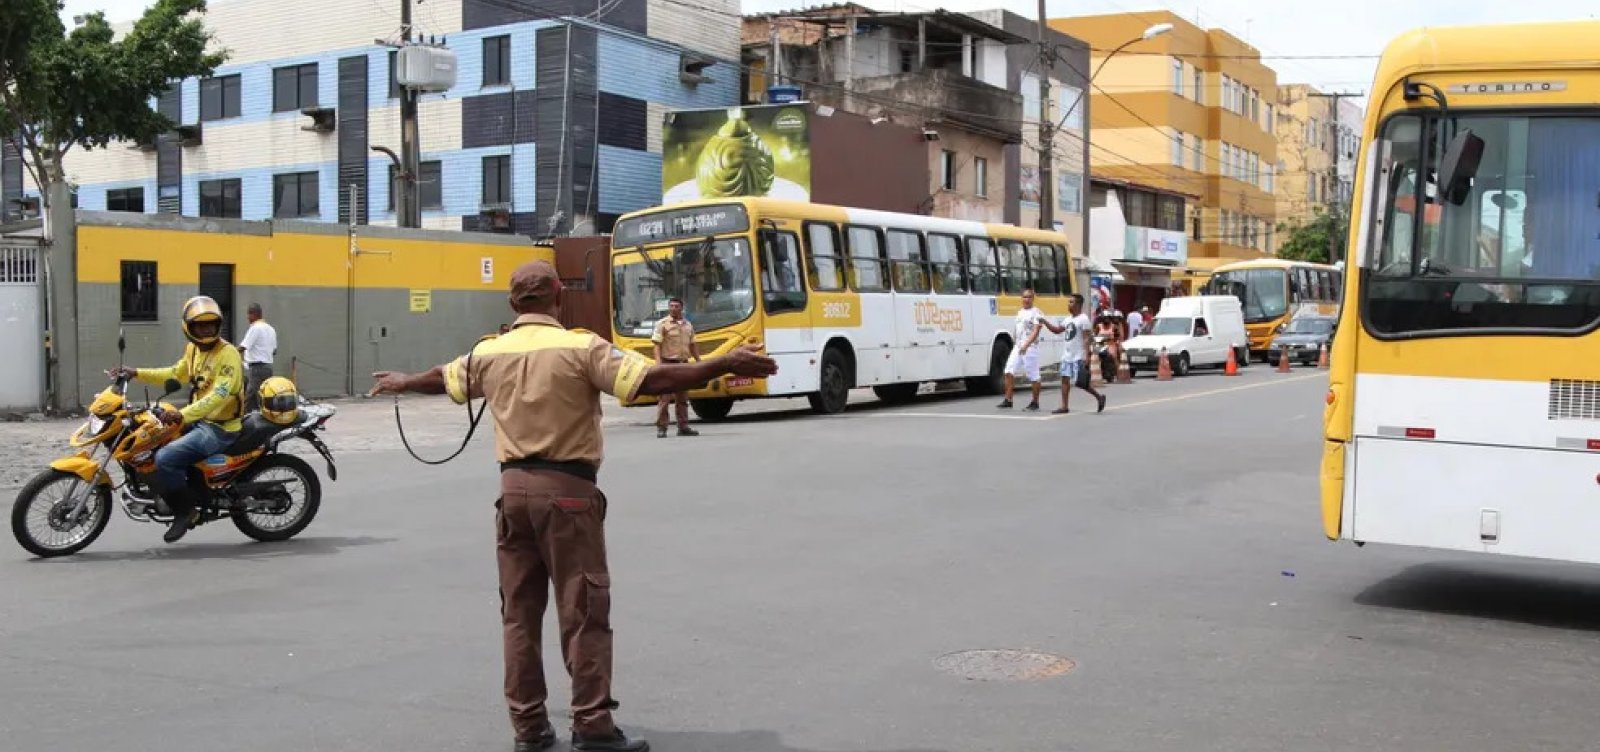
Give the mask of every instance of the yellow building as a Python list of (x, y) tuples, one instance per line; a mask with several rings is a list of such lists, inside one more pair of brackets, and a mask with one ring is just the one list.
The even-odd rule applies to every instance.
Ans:
[(1334, 99), (1305, 84), (1291, 84), (1277, 87), (1277, 123), (1278, 153), (1276, 191), (1276, 209), (1279, 228), (1274, 243), (1280, 244), (1289, 237), (1288, 229), (1311, 220), (1319, 208), (1325, 210), (1342, 200), (1338, 175), (1336, 171), (1340, 138), (1336, 135), (1338, 126)]
[[(1267, 256), (1274, 243), (1275, 208), (1273, 167), (1279, 159), (1274, 127), (1277, 74), (1261, 63), (1259, 51), (1224, 30), (1200, 28), (1168, 10), (1052, 19), (1051, 27), (1089, 43), (1095, 75), (1091, 105), (1091, 170), (1094, 177), (1126, 181), (1198, 196), (1185, 219), (1190, 238), (1187, 266), (1209, 270), (1226, 260)], [(1171, 30), (1143, 40), (1147, 28), (1170, 23)]]

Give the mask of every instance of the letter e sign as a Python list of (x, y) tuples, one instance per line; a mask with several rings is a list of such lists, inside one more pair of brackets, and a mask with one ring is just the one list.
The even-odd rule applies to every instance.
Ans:
[(494, 280), (494, 259), (491, 257), (483, 257), (480, 261), (480, 278), (482, 283), (487, 284), (492, 284)]

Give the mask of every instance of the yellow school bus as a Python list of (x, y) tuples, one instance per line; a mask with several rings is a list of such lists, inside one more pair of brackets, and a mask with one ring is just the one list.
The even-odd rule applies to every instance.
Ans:
[(1332, 316), (1337, 312), (1342, 284), (1342, 273), (1337, 267), (1309, 262), (1270, 258), (1235, 262), (1218, 266), (1203, 286), (1203, 294), (1232, 295), (1239, 298), (1243, 307), (1250, 353), (1264, 358), (1272, 339), (1294, 316), (1302, 314)]
[[(1064, 234), (1018, 227), (763, 198), (742, 198), (677, 203), (622, 216), (614, 227), (611, 248), (613, 343), (652, 356), (651, 334), (672, 296), (682, 299), (702, 357), (710, 357), (747, 342), (761, 342), (781, 371), (769, 379), (720, 378), (690, 393), (692, 409), (704, 420), (720, 420), (740, 399), (805, 396), (818, 413), (842, 412), (853, 387), (871, 387), (883, 401), (909, 401), (922, 383), (961, 380), (973, 391), (996, 392), (1012, 342), (1011, 326), (1024, 287), (1036, 290), (1036, 306), (1047, 315), (1065, 317), (1069, 295), (1080, 290)], [(1041, 364), (1058, 362), (1065, 338), (1047, 333), (1040, 338)], [(630, 404), (654, 402), (648, 396)]]
[(1424, 29), (1400, 36), (1388, 46), (1379, 62), (1364, 130), (1347, 256), (1351, 272), (1333, 348), (1320, 476), (1322, 525), (1328, 538), (1600, 564), (1600, 307), (1600, 56), (1595, 55), (1600, 21)]

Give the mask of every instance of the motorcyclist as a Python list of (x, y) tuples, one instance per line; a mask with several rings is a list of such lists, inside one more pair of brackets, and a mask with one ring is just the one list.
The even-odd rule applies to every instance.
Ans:
[(163, 410), (156, 416), (168, 425), (183, 423), (185, 434), (157, 450), (152, 484), (175, 516), (163, 538), (168, 543), (179, 541), (198, 520), (199, 493), (188, 485), (187, 471), (191, 466), (225, 449), (237, 436), (242, 424), (244, 376), (240, 351), (220, 337), (223, 316), (219, 305), (209, 296), (195, 296), (184, 303), (180, 324), (189, 343), (175, 365), (163, 368), (122, 368), (111, 371), (153, 385), (166, 385), (171, 379), (191, 386), (189, 404), (180, 411)]

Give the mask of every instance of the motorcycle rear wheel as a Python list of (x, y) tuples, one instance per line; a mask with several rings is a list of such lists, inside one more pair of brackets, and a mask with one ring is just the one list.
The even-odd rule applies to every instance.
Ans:
[[(252, 539), (263, 542), (279, 542), (288, 540), (299, 534), (312, 522), (320, 507), (321, 490), (319, 478), (312, 467), (296, 455), (274, 454), (260, 460), (245, 473), (240, 482), (262, 482), (276, 479), (268, 476), (287, 474), (295, 476), (302, 487), (303, 499), (293, 499), (288, 514), (274, 515), (236, 511), (229, 517), (239, 531)], [(287, 488), (292, 497), (296, 495), (296, 488)], [(261, 524), (268, 521), (279, 524)], [(256, 522), (257, 517), (262, 518), (262, 522)]]
[[(58, 542), (41, 541), (30, 523), (30, 519), (37, 516), (36, 504), (45, 502), (40, 495), (58, 484), (84, 483), (79, 477), (71, 473), (53, 469), (46, 469), (35, 476), (21, 489), (13, 505), (11, 518), (12, 532), (19, 545), (41, 559), (72, 555), (92, 544), (104, 531), (110, 519), (112, 508), (111, 490), (109, 486), (96, 484), (89, 492), (93, 494), (87, 520), (60, 532), (71, 533)], [(44, 511), (44, 523), (51, 528), (56, 528), (58, 521), (54, 518), (60, 505), (67, 503), (65, 498), (50, 500), (50, 508)]]

